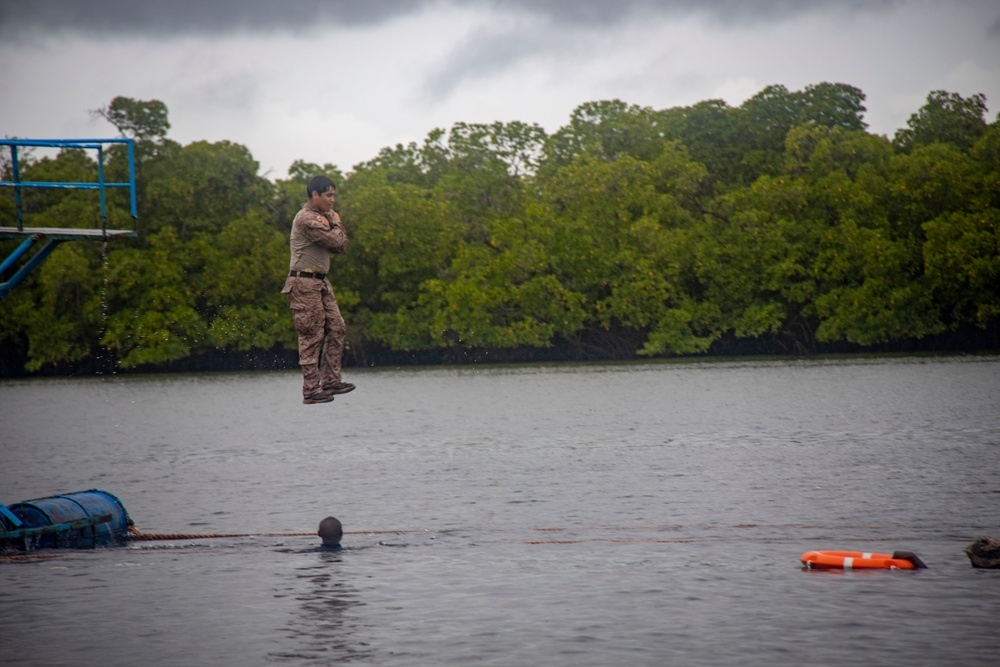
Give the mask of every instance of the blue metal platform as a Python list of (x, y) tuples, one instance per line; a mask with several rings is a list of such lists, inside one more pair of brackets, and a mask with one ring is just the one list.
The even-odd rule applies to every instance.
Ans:
[[(0, 263), (0, 279), (16, 265), (37, 243), (42, 245), (18, 269), (10, 278), (0, 283), (0, 298), (2, 298), (44, 261), (59, 244), (74, 240), (123, 238), (136, 236), (137, 217), (134, 140), (125, 138), (111, 139), (0, 139), (0, 146), (10, 147), (12, 180), (0, 180), (0, 187), (10, 187), (14, 189), (16, 213), (16, 227), (0, 227), (0, 239), (22, 238), (23, 242)], [(100, 200), (101, 228), (65, 228), (25, 227), (21, 192), (25, 188), (74, 189), (98, 190)], [(32, 148), (73, 148), (97, 151), (98, 180), (92, 182), (42, 181), (25, 181), (21, 179), (18, 149), (23, 147)], [(107, 229), (107, 188), (129, 188), (132, 229), (128, 230)], [(104, 155), (105, 145), (122, 144), (127, 145), (129, 182), (109, 182), (104, 179)]]

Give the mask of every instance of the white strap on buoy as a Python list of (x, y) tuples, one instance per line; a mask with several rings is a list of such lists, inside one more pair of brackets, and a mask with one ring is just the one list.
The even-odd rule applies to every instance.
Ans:
[(853, 567), (853, 562), (854, 558), (852, 557), (845, 557), (844, 560), (843, 568), (846, 569), (852, 569)]
[(872, 558), (873, 554), (868, 552), (866, 552), (862, 554), (862, 558), (863, 558), (867, 559)]

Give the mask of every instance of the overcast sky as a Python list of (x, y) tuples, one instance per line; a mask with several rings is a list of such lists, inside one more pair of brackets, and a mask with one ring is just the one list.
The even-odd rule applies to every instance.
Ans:
[(283, 178), (294, 159), (335, 164), (346, 172), (387, 146), (421, 140), (434, 128), (448, 129), (456, 122), (520, 121), (539, 124), (551, 132), (566, 124), (573, 109), (585, 102), (613, 99), (660, 109), (722, 98), (734, 107), (769, 84), (783, 84), (792, 91), (824, 81), (854, 85), (865, 91), (869, 131), (892, 136), (935, 90), (987, 95), (991, 122), (1000, 110), (1000, 4), (994, 0), (111, 0), (0, 0), (0, 135), (33, 138), (112, 137), (116, 130), (89, 114), (118, 95), (166, 103), (172, 127), (168, 136), (179, 142), (230, 140), (247, 146), (268, 178)]

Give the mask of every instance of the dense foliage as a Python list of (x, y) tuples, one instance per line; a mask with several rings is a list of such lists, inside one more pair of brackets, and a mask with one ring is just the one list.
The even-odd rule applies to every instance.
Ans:
[[(922, 340), (997, 342), (1000, 325), (1000, 122), (987, 123), (985, 98), (935, 91), (893, 138), (867, 133), (863, 92), (849, 85), (821, 83), (796, 92), (772, 85), (735, 108), (717, 100), (662, 111), (611, 100), (583, 104), (555, 134), (526, 123), (464, 124), (431, 132), (423, 143), (389, 147), (345, 176), (332, 165), (293, 164), (286, 180), (266, 181), (247, 148), (230, 142), (178, 144), (165, 137), (169, 127), (164, 103), (117, 98), (98, 113), (138, 143), (139, 238), (130, 241), (64, 243), (33, 276), (0, 302), (3, 373), (128, 368), (216, 367), (237, 358), (245, 366), (294, 365), (296, 336), (280, 289), (287, 271), (289, 223), (304, 197), (304, 183), (315, 173), (325, 172), (340, 184), (338, 208), (351, 233), (349, 252), (335, 258), (332, 279), (350, 328), (349, 361), (575, 358), (620, 358), (743, 350), (803, 352), (830, 349), (901, 349)], [(88, 192), (35, 190), (24, 196), (29, 226), (95, 227), (95, 204)], [(23, 179), (96, 181), (96, 163), (79, 149), (22, 161)], [(112, 228), (130, 225), (123, 192), (111, 198)], [(0, 226), (14, 226), (13, 194), (0, 190)], [(113, 175), (126, 169), (122, 152), (112, 148), (107, 169)]]

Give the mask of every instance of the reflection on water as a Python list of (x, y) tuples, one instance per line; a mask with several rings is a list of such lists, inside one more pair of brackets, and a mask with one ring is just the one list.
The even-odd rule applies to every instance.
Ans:
[[(369, 664), (374, 665), (652, 665), (991, 664), (998, 647), (994, 620), (1000, 609), (1000, 576), (972, 569), (961, 549), (979, 534), (1000, 535), (995, 502), (1000, 495), (1000, 357), (917, 357), (909, 358), (352, 370), (358, 390), (328, 405), (302, 406), (295, 372), (0, 382), (3, 464), (0, 468), (0, 503), (99, 487), (118, 495), (143, 532), (247, 534), (66, 553), (45, 560), (0, 561), (0, 654), (5, 665)], [(930, 568), (915, 572), (804, 572), (798, 557), (815, 549), (915, 552)], [(345, 522), (345, 552), (317, 552), (316, 524), (331, 513)]]
[(301, 659), (315, 661), (323, 660), (321, 664), (344, 663), (372, 657), (374, 651), (356, 638), (353, 631), (357, 621), (350, 616), (351, 607), (361, 604), (355, 591), (341, 579), (342, 552), (317, 551), (309, 555), (310, 563), (296, 568), (293, 596), (300, 608), (285, 627), (289, 647), (269, 654), (274, 658), (289, 660)]

